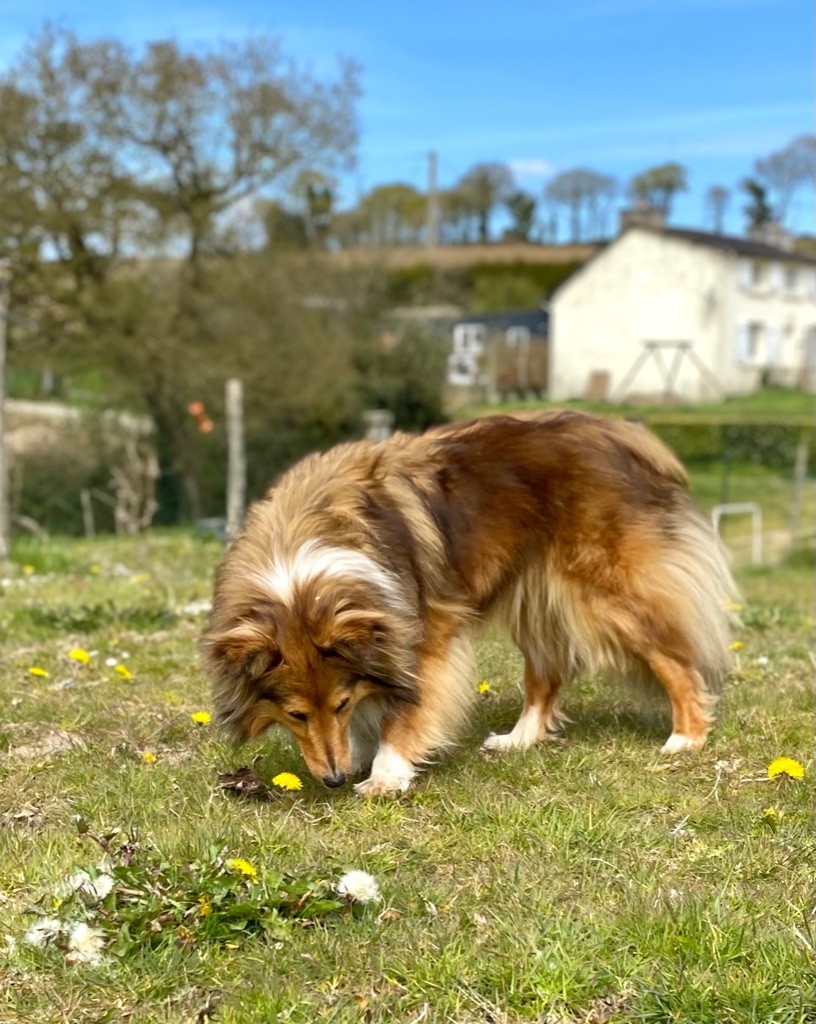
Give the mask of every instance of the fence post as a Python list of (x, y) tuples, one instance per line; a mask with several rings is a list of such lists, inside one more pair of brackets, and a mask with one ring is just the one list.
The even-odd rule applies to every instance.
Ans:
[(795, 455), (793, 489), (791, 505), (790, 537), (791, 545), (795, 545), (798, 539), (803, 496), (807, 475), (809, 448), (808, 431), (802, 431), (797, 446)]
[(226, 411), (228, 451), (227, 510), (227, 538), (230, 542), (235, 539), (240, 528), (244, 512), (246, 496), (246, 465), (243, 408), (243, 382), (235, 377), (226, 381), (225, 401)]
[(6, 261), (0, 260), (0, 559), (8, 558), (11, 551), (10, 526), (10, 498), (9, 481), (5, 442), (5, 393), (6, 337), (10, 282), (10, 270)]

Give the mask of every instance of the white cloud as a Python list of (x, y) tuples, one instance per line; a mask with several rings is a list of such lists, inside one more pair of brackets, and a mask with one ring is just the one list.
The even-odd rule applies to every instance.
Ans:
[(550, 177), (555, 173), (555, 169), (554, 165), (545, 159), (535, 158), (517, 158), (509, 161), (508, 165), (517, 179), (544, 179)]

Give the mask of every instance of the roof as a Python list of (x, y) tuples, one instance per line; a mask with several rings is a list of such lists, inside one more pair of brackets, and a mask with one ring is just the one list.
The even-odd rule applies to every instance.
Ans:
[(486, 313), (463, 314), (455, 318), (453, 324), (480, 324), (490, 329), (499, 331), (514, 327), (527, 327), (533, 335), (546, 337), (548, 332), (549, 314), (546, 310), (539, 308)]
[(809, 265), (816, 265), (816, 260), (795, 251), (791, 251), (774, 245), (748, 238), (718, 234), (691, 229), (660, 227), (655, 227), (639, 224), (633, 224), (626, 230), (640, 229), (726, 252), (750, 258), (790, 262)]

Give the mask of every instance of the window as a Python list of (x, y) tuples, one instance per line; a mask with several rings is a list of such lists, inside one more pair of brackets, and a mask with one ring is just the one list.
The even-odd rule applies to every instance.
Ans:
[(746, 362), (755, 363), (759, 361), (764, 333), (764, 325), (759, 322), (748, 323), (746, 358)]
[(792, 294), (796, 292), (798, 287), (798, 275), (797, 268), (792, 266), (786, 266), (784, 273), (784, 286), (786, 292)]
[(750, 282), (751, 285), (756, 288), (760, 287), (764, 284), (766, 275), (766, 269), (763, 263), (757, 260), (751, 261)]

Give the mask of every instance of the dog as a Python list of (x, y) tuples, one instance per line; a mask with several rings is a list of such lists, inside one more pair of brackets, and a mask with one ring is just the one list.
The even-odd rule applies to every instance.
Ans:
[(296, 463), (248, 513), (242, 532), (227, 552), (217, 575), (211, 618), (202, 643), (217, 715), (240, 739), (257, 737), (274, 724), (292, 732), (313, 775), (332, 788), (370, 767), (370, 776), (355, 786), (358, 796), (369, 797), (404, 792), (421, 767), (454, 743), (472, 703), (472, 636), (487, 620), (503, 624), (524, 657), (524, 708), (510, 733), (487, 737), (483, 750), (525, 749), (557, 735), (561, 719), (556, 702), (561, 687), (583, 670), (661, 683), (670, 703), (673, 727), (663, 752), (702, 748), (712, 724), (712, 705), (729, 661), (729, 601), (737, 592), (720, 542), (709, 521), (688, 494), (686, 470), (645, 426), (562, 409), (525, 419), (497, 415), (382, 441), (349, 442)]

